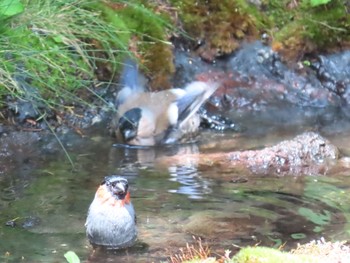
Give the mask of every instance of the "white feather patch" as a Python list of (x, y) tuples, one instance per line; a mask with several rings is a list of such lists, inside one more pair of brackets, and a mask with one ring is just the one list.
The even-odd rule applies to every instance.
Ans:
[(179, 98), (180, 97), (184, 96), (186, 93), (187, 92), (183, 89), (177, 88), (172, 89), (168, 90), (170, 91)]
[(204, 90), (208, 89), (208, 87), (207, 83), (200, 81), (194, 81), (190, 83), (185, 87), (186, 92), (191, 93), (195, 92), (199, 93), (204, 92)]
[(167, 111), (169, 124), (172, 125), (173, 125), (177, 124), (178, 120), (179, 112), (178, 113), (178, 108), (176, 104), (177, 103), (173, 103), (171, 104), (170, 104)]

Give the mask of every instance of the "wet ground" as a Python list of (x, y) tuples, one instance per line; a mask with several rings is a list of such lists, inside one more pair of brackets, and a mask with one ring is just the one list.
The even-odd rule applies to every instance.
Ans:
[[(24, 144), (16, 155), (18, 159), (7, 163), (8, 170), (2, 173), (0, 184), (1, 191), (0, 212), (0, 249), (1, 261), (18, 262), (63, 262), (65, 251), (74, 250), (84, 262), (159, 262), (165, 260), (188, 242), (194, 242), (193, 236), (201, 238), (215, 253), (224, 254), (225, 248), (235, 251), (237, 246), (260, 244), (277, 247), (283, 245), (287, 248), (294, 248), (297, 243), (305, 243), (313, 239), (323, 237), (327, 240), (341, 240), (349, 238), (350, 209), (349, 205), (350, 187), (350, 174), (346, 160), (321, 175), (275, 176), (250, 174), (237, 170), (224, 171), (214, 168), (198, 171), (195, 166), (186, 164), (166, 167), (158, 161), (160, 156), (176, 154), (262, 148), (293, 137), (311, 128), (306, 121), (297, 125), (273, 126), (260, 123), (251, 124), (247, 132), (237, 133), (206, 130), (202, 132), (200, 143), (166, 148), (133, 149), (120, 147), (102, 130), (83, 137), (68, 132), (62, 139), (74, 163), (74, 170), (57, 144), (50, 140), (51, 146), (43, 139), (32, 145)], [(84, 226), (87, 209), (102, 178), (110, 174), (121, 174), (129, 180), (133, 201), (137, 214), (139, 233), (139, 242), (135, 248), (120, 252), (93, 251), (86, 238)], [(343, 121), (339, 120), (323, 128), (323, 135), (340, 148), (342, 155), (350, 152), (349, 130)]]

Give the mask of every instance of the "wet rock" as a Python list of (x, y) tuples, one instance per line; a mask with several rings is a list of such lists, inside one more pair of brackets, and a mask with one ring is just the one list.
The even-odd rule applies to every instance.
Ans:
[(9, 103), (9, 107), (16, 115), (17, 113), (17, 117), (20, 122), (24, 122), (27, 119), (35, 119), (37, 118), (39, 114), (37, 110), (34, 107), (33, 103), (28, 101), (24, 101), (18, 100), (12, 103)]
[(6, 222), (5, 225), (13, 228), (17, 226), (15, 225), (17, 225), (15, 220), (10, 220)]
[(184, 87), (188, 83), (193, 81), (197, 79), (197, 76), (204, 73), (209, 74), (213, 72), (222, 72), (225, 68), (225, 61), (221, 60), (216, 61), (213, 63), (208, 63), (192, 53), (186, 50), (182, 49), (175, 49), (175, 64), (176, 70), (173, 78), (174, 86), (177, 87)]
[[(189, 217), (183, 226), (184, 231), (192, 234), (198, 236), (205, 237), (209, 239), (214, 238), (220, 238), (221, 242), (224, 242), (228, 240), (232, 240), (233, 238), (241, 236), (243, 232), (246, 233), (250, 233), (254, 232), (254, 225), (256, 225), (255, 218), (252, 217), (248, 218), (240, 218), (234, 217), (232, 212), (228, 215), (218, 213), (216, 214), (205, 212), (199, 212)], [(235, 233), (233, 237), (233, 233)]]
[(263, 174), (271, 172), (278, 174), (299, 174), (304, 173), (308, 174), (319, 173), (323, 170), (317, 169), (319, 168), (328, 161), (334, 160), (338, 159), (338, 149), (327, 140), (318, 134), (313, 132), (306, 132), (290, 140), (283, 141), (277, 145), (260, 150), (254, 151), (247, 151), (231, 153), (228, 158), (234, 163), (237, 162), (246, 165), (249, 169), (255, 173)]
[(182, 163), (185, 161), (193, 166), (198, 167), (198, 169), (207, 169), (211, 167), (219, 167), (226, 170), (241, 168), (245, 168), (247, 172), (264, 175), (266, 174), (285, 175), (291, 175), (295, 176), (302, 175), (322, 175), (326, 174), (327, 170), (338, 158), (339, 152), (337, 148), (326, 139), (314, 132), (306, 132), (290, 140), (283, 141), (276, 145), (259, 150), (234, 151), (226, 153), (190, 154), (184, 154), (180, 156), (164, 157), (158, 160), (161, 163)]
[(110, 109), (104, 108), (99, 109), (96, 107), (85, 108), (80, 106), (74, 108), (74, 111), (70, 112), (60, 112), (59, 114), (62, 121), (64, 125), (58, 127), (56, 131), (63, 132), (67, 132), (73, 128), (73, 130), (77, 131), (81, 129), (83, 130), (90, 129), (94, 129), (95, 126), (99, 126), (100, 124), (104, 124), (106, 129), (106, 120), (110, 117), (111, 113)]
[(350, 117), (349, 111), (350, 107), (350, 51), (346, 51), (341, 53), (327, 56), (318, 56), (317, 60), (311, 64), (311, 68), (315, 71), (316, 75), (321, 82), (323, 87), (336, 94), (342, 99), (342, 107), (344, 114), (348, 117)]
[(13, 228), (19, 226), (17, 225), (21, 225), (21, 227), (27, 229), (32, 228), (39, 225), (41, 221), (40, 218), (33, 216), (29, 216), (21, 218), (17, 218), (7, 221), (5, 224), (6, 226), (13, 227)]
[(314, 69), (318, 78), (322, 83), (324, 87), (341, 96), (350, 88), (350, 51), (346, 51), (342, 53), (325, 56), (322, 55), (318, 56), (317, 60), (311, 64), (312, 69)]
[(24, 95), (23, 95), (22, 99), (10, 100), (7, 103), (9, 109), (13, 111), (19, 121), (19, 122), (23, 122), (27, 119), (31, 119), (35, 120), (42, 114), (41, 111), (42, 109), (46, 109), (42, 111), (48, 113), (50, 109), (46, 108), (43, 102), (45, 100), (41, 96), (37, 88), (29, 84), (30, 80), (22, 67), (18, 67), (18, 71), (14, 76), (14, 81), (17, 83), (18, 87)]
[(313, 107), (320, 108), (334, 106), (338, 107), (342, 105), (342, 99), (339, 95), (345, 93), (349, 84), (349, 75), (350, 68), (348, 56), (349, 52), (345, 52), (341, 54), (328, 56), (320, 56), (319, 61), (312, 64), (312, 68), (316, 69), (316, 73), (309, 71), (305, 68), (301, 70), (293, 69), (282, 62), (278, 54), (269, 47), (258, 41), (253, 43), (244, 45), (234, 54), (227, 58), (219, 59), (213, 63), (207, 63), (199, 58), (192, 56), (189, 52), (178, 50), (175, 57), (176, 68), (177, 70), (173, 81), (181, 86), (194, 79), (200, 74), (205, 74), (209, 75), (216, 71), (225, 73), (227, 77), (231, 77), (231, 82), (226, 82), (226, 89), (223, 95), (234, 100), (228, 106), (241, 109), (245, 108), (248, 110), (262, 110), (272, 105), (287, 103), (304, 107)]
[(234, 76), (239, 82), (227, 89), (228, 95), (233, 98), (240, 98), (244, 97), (246, 101), (244, 106), (236, 103), (237, 106), (250, 107), (247, 109), (256, 110), (263, 110), (272, 105), (277, 105), (283, 103), (305, 107), (311, 107), (320, 108), (332, 106), (341, 106), (341, 101), (338, 95), (323, 87), (321, 83), (314, 74), (303, 74), (286, 66), (281, 60), (277, 53), (273, 52), (270, 47), (264, 46), (260, 41), (252, 44), (248, 44), (236, 53), (228, 62), (229, 70), (235, 74)]
[(32, 228), (38, 226), (41, 222), (40, 218), (39, 218), (35, 216), (29, 216), (24, 218), (22, 224), (21, 224), (23, 228), (27, 229)]

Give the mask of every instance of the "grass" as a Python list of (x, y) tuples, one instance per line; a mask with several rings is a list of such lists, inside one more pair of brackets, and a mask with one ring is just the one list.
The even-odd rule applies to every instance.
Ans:
[[(166, 43), (167, 22), (161, 16), (152, 12), (152, 6), (141, 5), (141, 1), (111, 1), (107, 2), (78, 0), (40, 0), (34, 1), (4, 0), (0, 17), (0, 88), (1, 106), (6, 106), (9, 95), (13, 98), (32, 102), (37, 107), (56, 109), (61, 106), (78, 104), (93, 106), (89, 100), (82, 98), (96, 95), (96, 83), (104, 82), (108, 85), (116, 80), (115, 76), (126, 54), (130, 55), (129, 45), (133, 35), (139, 36), (140, 45), (147, 42), (147, 37), (153, 42)], [(122, 22), (127, 20), (142, 22), (139, 14), (143, 14), (143, 21), (147, 17), (147, 28), (141, 28), (129, 23)], [(155, 32), (149, 31), (153, 27)], [(84, 96), (80, 93), (89, 94)]]
[[(63, 3), (59, 1), (39, 0), (32, 4), (28, 1), (24, 5), (26, 11), (6, 21), (8, 26), (3, 29), (0, 40), (0, 66), (3, 70), (0, 82), (0, 94), (4, 95), (9, 93), (14, 97), (24, 100), (41, 101), (48, 106), (53, 107), (58, 103), (58, 97), (71, 104), (73, 100), (82, 101), (74, 94), (77, 89), (90, 85), (93, 78), (93, 64), (96, 59), (88, 54), (92, 47), (90, 43), (80, 40), (89, 37), (103, 38), (103, 31), (112, 30), (98, 18), (98, 14), (90, 12), (79, 7), (80, 1)], [(94, 23), (103, 30), (85, 29), (80, 17), (84, 17), (86, 23)]]
[(209, 247), (203, 244), (201, 239), (193, 237), (195, 244), (191, 245), (187, 243), (185, 248), (180, 248), (178, 253), (170, 257), (170, 261), (171, 263), (194, 262), (200, 262), (204, 261), (208, 263), (212, 262), (216, 262), (215, 259), (210, 257), (210, 251)]

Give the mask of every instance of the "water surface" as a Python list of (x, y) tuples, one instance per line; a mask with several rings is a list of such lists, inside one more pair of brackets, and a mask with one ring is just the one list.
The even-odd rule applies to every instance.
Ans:
[[(254, 245), (258, 243), (269, 246), (292, 248), (298, 243), (305, 243), (313, 239), (323, 237), (327, 240), (341, 240), (349, 238), (350, 173), (345, 169), (335, 169), (323, 176), (263, 176), (247, 174), (240, 171), (221, 171), (217, 168), (199, 172), (195, 166), (187, 164), (163, 166), (157, 161), (161, 156), (195, 152), (208, 152), (260, 148), (297, 135), (306, 128), (298, 122), (298, 125), (265, 129), (258, 125), (254, 129), (250, 128), (243, 134), (225, 133), (206, 131), (202, 133), (201, 143), (163, 148), (138, 149), (117, 147), (109, 136), (93, 135), (85, 138), (75, 137), (65, 142), (75, 164), (74, 170), (63, 154), (44, 152), (45, 156), (39, 169), (3, 175), (0, 181), (1, 200), (0, 205), (0, 251), (1, 261), (10, 262), (64, 262), (64, 253), (70, 250), (74, 250), (83, 262), (159, 262), (165, 260), (188, 242), (193, 243), (193, 237), (201, 238), (203, 243), (209, 245), (215, 253), (223, 254), (225, 249), (236, 250), (236, 246)], [(86, 238), (84, 226), (87, 210), (97, 188), (104, 176), (111, 174), (119, 174), (128, 178), (131, 189), (132, 201), (136, 210), (139, 232), (139, 241), (135, 248), (119, 252), (93, 251)], [(349, 133), (336, 125), (323, 130), (325, 136), (338, 146), (343, 153), (350, 152)], [(14, 218), (17, 225), (13, 227), (4, 225)]]

